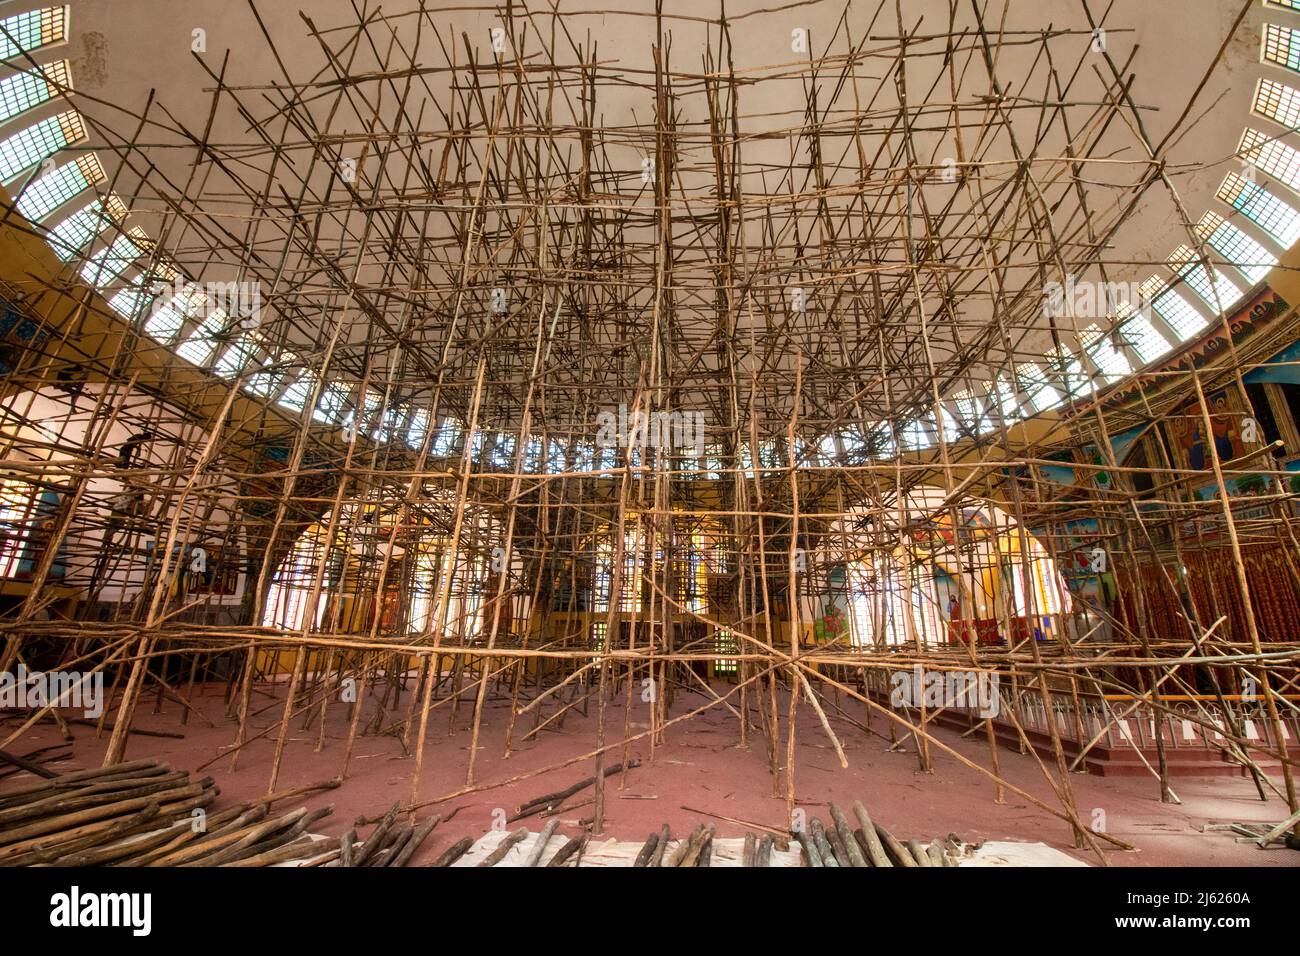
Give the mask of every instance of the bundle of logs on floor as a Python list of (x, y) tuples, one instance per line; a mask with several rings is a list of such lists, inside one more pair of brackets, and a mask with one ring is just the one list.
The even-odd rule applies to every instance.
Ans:
[[(963, 853), (963, 845), (954, 835), (924, 843), (915, 839), (901, 841), (882, 825), (873, 821), (861, 801), (852, 803), (853, 820), (834, 804), (830, 805), (830, 825), (815, 817), (788, 838), (772, 829), (760, 838), (751, 831), (745, 834), (738, 862), (743, 867), (772, 867), (774, 849), (785, 854), (796, 841), (803, 852), (797, 857), (803, 865), (814, 867), (955, 867)], [(710, 867), (713, 863), (715, 824), (700, 824), (684, 839), (675, 840), (667, 823), (657, 832), (650, 834), (632, 860), (630, 851), (620, 864), (621, 847), (602, 847), (597, 851), (602, 858), (595, 865), (631, 865), (635, 867)], [(548, 856), (547, 851), (559, 821), (551, 820), (520, 860), (517, 855), (507, 866), (554, 867), (583, 865), (583, 852), (588, 847), (589, 833), (573, 837)], [(485, 857), (471, 864), (480, 867), (498, 866), (533, 834), (525, 827), (506, 834)], [(452, 866), (476, 844), (466, 837), (448, 849), (432, 866)], [(736, 865), (734, 841), (726, 841), (720, 853), (727, 866)]]
[(44, 760), (28, 768), (38, 781), (7, 784), (0, 791), (0, 866), (46, 865), (63, 866), (208, 866), (257, 867), (300, 862), (306, 865), (405, 866), (437, 822), (437, 817), (415, 827), (395, 824), (396, 808), (362, 842), (325, 840), (311, 835), (312, 825), (332, 812), (332, 805), (309, 811), (305, 806), (277, 816), (271, 813), (272, 804), (312, 791), (338, 787), (338, 781), (329, 781), (218, 810), (208, 810), (220, 793), (210, 777), (192, 783), (187, 771), (175, 771), (156, 759), (143, 759), (100, 768), (54, 774)]
[[(817, 816), (810, 819), (807, 826), (790, 832), (803, 850), (803, 864), (813, 867), (932, 867), (955, 866), (961, 851), (959, 842), (951, 834), (946, 840), (923, 843), (915, 839), (900, 843), (884, 826), (874, 822), (861, 802), (855, 801), (852, 807), (858, 826), (854, 826), (844, 812), (834, 803), (830, 804), (831, 826), (826, 826)], [(670, 830), (665, 824), (659, 832), (650, 834), (633, 863), (637, 867), (709, 867), (715, 826), (701, 824), (669, 852)], [(785, 849), (790, 842), (770, 832), (761, 838), (746, 832), (740, 865), (747, 867), (770, 867), (773, 847)]]
[[(913, 838), (901, 843), (882, 825), (873, 821), (861, 801), (854, 801), (852, 808), (857, 828), (836, 804), (830, 803), (831, 826), (825, 826), (819, 818), (813, 817), (807, 828), (794, 833), (802, 848), (805, 861), (810, 866), (839, 867), (932, 867), (955, 866), (961, 848), (955, 837), (923, 843)], [(760, 844), (759, 857), (753, 865), (764, 866)]]

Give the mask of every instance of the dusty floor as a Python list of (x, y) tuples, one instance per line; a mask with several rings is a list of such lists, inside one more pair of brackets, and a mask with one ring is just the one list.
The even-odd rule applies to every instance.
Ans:
[[(871, 718), (872, 736), (833, 714), (831, 720), (850, 765), (844, 770), (810, 707), (802, 706), (796, 760), (796, 806), (826, 820), (831, 800), (846, 806), (857, 798), (898, 837), (928, 839), (954, 833), (964, 841), (1001, 840), (1041, 841), (1095, 863), (1096, 855), (1072, 850), (1068, 826), (1013, 793), (997, 805), (991, 780), (934, 750), (932, 773), (921, 773), (911, 742), (891, 752), (884, 717)], [(638, 841), (667, 821), (676, 835), (703, 821), (716, 823), (718, 836), (742, 836), (745, 827), (694, 811), (706, 811), (781, 829), (786, 826), (784, 798), (775, 794), (761, 735), (752, 731), (748, 748), (739, 746), (737, 717), (717, 707), (668, 729), (666, 742), (651, 753), (648, 737), (630, 744), (630, 753), (643, 763), (609, 785), (605, 836)], [(1200, 832), (1203, 825), (1233, 821), (1277, 822), (1286, 816), (1282, 800), (1260, 801), (1248, 778), (1173, 779), (1182, 805), (1161, 805), (1154, 778), (1104, 778), (1076, 773), (1070, 779), (1083, 821), (1102, 822), (1107, 833), (1135, 846), (1136, 852), (1107, 852), (1111, 865), (1300, 866), (1300, 853), (1236, 843), (1231, 832)], [(155, 715), (151, 699), (139, 705), (136, 727), (185, 733), (183, 740), (133, 735), (127, 757), (156, 756), (191, 772), (220, 756), (197, 776), (213, 775), (223, 792), (217, 806), (265, 795), (281, 707), (272, 693), (259, 689), (253, 733), (268, 732), (245, 748), (233, 773), (227, 755), (235, 734), (234, 722), (224, 717), (223, 684), (197, 689), (193, 700), (201, 713), (179, 727), (177, 705), (169, 702)], [(282, 803), (279, 809), (332, 803), (336, 811), (317, 829), (332, 836), (346, 831), (359, 816), (374, 817), (409, 798), (413, 765), (394, 735), (359, 737), (349, 775), (341, 787)], [(596, 712), (570, 711), (561, 732), (544, 731), (502, 757), (509, 700), (489, 698), (481, 734), (474, 783), (494, 785), (586, 753), (594, 747)], [(592, 774), (592, 761), (585, 760), (526, 779), (449, 799), (421, 811), (453, 816), (438, 826), (413, 863), (426, 863), (462, 836), (479, 837), (493, 825), (495, 810), (513, 814), (516, 805)], [(345, 705), (330, 705), (324, 747), (316, 753), (319, 727), (293, 720), (277, 787), (282, 790), (333, 778), (340, 772), (348, 724)], [(432, 711), (419, 799), (434, 800), (465, 788), (470, 706), (465, 704), (451, 728), (446, 705)], [(1033, 756), (999, 751), (1004, 777), (1049, 805), (1059, 806)], [(75, 726), (75, 758), (58, 767), (95, 766), (107, 743), (91, 727)], [(951, 731), (936, 728), (935, 735), (981, 766), (990, 762), (983, 736), (963, 740)], [(577, 833), (576, 821), (592, 813), (590, 788), (567, 801), (560, 832)], [(57, 728), (46, 722), (9, 747), (20, 754), (60, 739)], [(648, 707), (633, 694), (631, 734), (645, 730)], [(701, 694), (679, 694), (671, 717), (705, 703)], [(607, 711), (614, 740), (624, 723), (624, 697)], [(838, 703), (858, 722), (866, 720), (863, 705), (846, 697)], [(516, 739), (533, 726), (531, 713), (520, 719)], [(12, 718), (0, 726), (4, 738), (16, 727)], [(534, 817), (512, 826), (544, 826)]]

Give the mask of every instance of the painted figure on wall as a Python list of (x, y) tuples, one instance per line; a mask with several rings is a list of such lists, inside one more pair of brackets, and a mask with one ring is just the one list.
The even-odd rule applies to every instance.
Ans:
[(850, 625), (848, 613), (849, 609), (848, 580), (847, 570), (842, 564), (831, 568), (829, 574), (830, 593), (823, 595), (821, 599), (822, 610), (814, 622), (814, 639), (820, 643), (832, 641), (849, 635)]
[[(1220, 391), (1207, 398), (1210, 414), (1212, 440), (1220, 461), (1227, 461), (1239, 456), (1234, 416), (1226, 391)], [(1186, 454), (1188, 466), (1195, 470), (1203, 470), (1209, 466), (1209, 450), (1205, 438), (1199, 410), (1194, 404), (1185, 408), (1181, 428), (1180, 442)]]
[(817, 642), (827, 642), (848, 634), (848, 620), (843, 611), (833, 600), (828, 600), (824, 605), (822, 614), (815, 623), (814, 631)]

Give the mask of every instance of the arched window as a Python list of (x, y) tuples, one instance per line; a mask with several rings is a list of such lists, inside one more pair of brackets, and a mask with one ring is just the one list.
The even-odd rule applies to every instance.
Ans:
[[(918, 488), (908, 494), (901, 508), (848, 514), (831, 525), (822, 545), (819, 564), (827, 570), (815, 575), (807, 605), (814, 608), (813, 634), (820, 640), (846, 637), (854, 647), (880, 647), (948, 644), (975, 629), (984, 639), (1005, 638), (1009, 621), (1016, 634), (1044, 632), (1043, 619), (1070, 611), (1070, 595), (1047, 550), (1030, 534), (1021, 530), (1009, 514), (986, 502), (969, 500), (953, 507), (940, 489)], [(961, 524), (953, 529), (954, 513)], [(968, 624), (954, 630), (953, 622)]]

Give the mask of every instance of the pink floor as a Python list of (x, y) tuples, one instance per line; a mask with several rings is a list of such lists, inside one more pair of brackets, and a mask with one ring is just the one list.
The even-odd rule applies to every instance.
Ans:
[[(831, 800), (845, 807), (857, 798), (900, 839), (942, 837), (952, 832), (964, 841), (1001, 840), (1040, 841), (1095, 863), (1096, 855), (1071, 849), (1069, 827), (1012, 792), (1001, 806), (994, 802), (994, 783), (945, 754), (933, 751), (933, 772), (921, 773), (911, 741), (890, 753), (888, 740), (831, 716), (850, 765), (843, 770), (812, 709), (803, 705), (796, 761), (796, 807), (828, 820)], [(776, 796), (761, 736), (752, 730), (749, 747), (738, 747), (737, 718), (717, 707), (667, 729), (667, 739), (651, 756), (648, 737), (633, 742), (629, 751), (643, 762), (624, 777), (610, 777), (604, 837), (640, 841), (667, 821), (676, 836), (703, 822), (714, 822), (719, 836), (742, 836), (745, 827), (683, 809), (687, 807), (779, 828), (786, 827), (784, 796)], [(1138, 849), (1106, 853), (1112, 866), (1298, 866), (1300, 852), (1235, 843), (1231, 832), (1199, 832), (1207, 824), (1237, 821), (1278, 822), (1286, 816), (1284, 803), (1275, 797), (1262, 803), (1247, 778), (1173, 779), (1181, 805), (1160, 804), (1155, 778), (1104, 778), (1076, 773), (1070, 777), (1081, 818), (1088, 823), (1104, 813), (1105, 831)], [(374, 817), (409, 798), (413, 765), (393, 735), (359, 737), (349, 775), (341, 787), (278, 804), (277, 809), (333, 804), (335, 812), (316, 828), (332, 836), (346, 831), (359, 816)], [(481, 734), (475, 784), (496, 784), (589, 752), (595, 745), (595, 713), (570, 712), (561, 732), (546, 731), (502, 757), (509, 702), (489, 699)], [(174, 703), (153, 714), (152, 698), (140, 704), (136, 727), (185, 732), (185, 740), (132, 736), (127, 757), (155, 756), (191, 772), (231, 748), (236, 727), (224, 715), (222, 684), (196, 690), (195, 704), (215, 727), (196, 715), (182, 729)], [(480, 836), (492, 826), (495, 809), (511, 815), (518, 804), (591, 775), (593, 762), (585, 760), (530, 778), (442, 801), (419, 812), (454, 816), (438, 826), (413, 863), (426, 863), (462, 836)], [(303, 730), (301, 717), (293, 721), (277, 787), (281, 791), (338, 776), (347, 732), (346, 706), (331, 704), (324, 749), (317, 754), (318, 726)], [(243, 750), (236, 772), (225, 755), (198, 774), (214, 776), (222, 791), (217, 807), (264, 795), (281, 707), (264, 689), (254, 696), (261, 710), (252, 731), (272, 730)], [(419, 799), (434, 800), (464, 789), (469, 742), (470, 705), (465, 704), (450, 732), (447, 706), (432, 711)], [(1051, 806), (1060, 806), (1033, 757), (1003, 750), (999, 754), (1005, 778)], [(55, 766), (61, 769), (96, 765), (107, 743), (91, 727), (76, 726), (74, 759)], [(935, 735), (980, 766), (990, 763), (983, 736), (963, 740), (951, 731), (936, 728)], [(7, 748), (21, 754), (59, 739), (57, 728), (46, 722)], [(560, 833), (577, 833), (576, 820), (592, 815), (589, 802), (561, 813)], [(623, 696), (607, 711), (610, 740), (618, 739), (624, 723)], [(631, 734), (644, 732), (649, 708), (633, 695)], [(671, 717), (705, 703), (701, 694), (679, 694)], [(858, 722), (866, 720), (863, 705), (846, 697), (838, 702)], [(871, 728), (888, 736), (886, 720), (877, 713)], [(532, 727), (532, 714), (520, 719), (516, 737)], [(590, 788), (567, 802), (578, 805), (592, 796)], [(0, 728), (7, 737), (16, 724), (10, 719)], [(515, 825), (542, 828), (534, 817)]]

